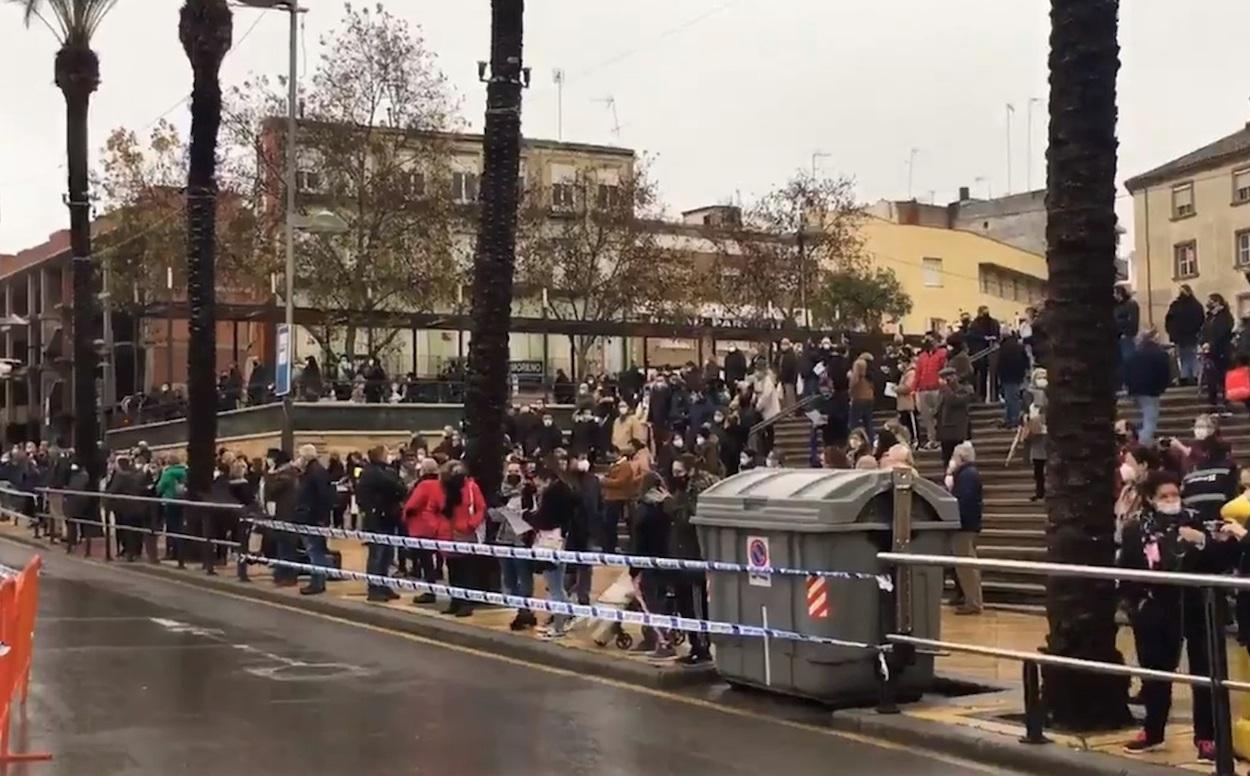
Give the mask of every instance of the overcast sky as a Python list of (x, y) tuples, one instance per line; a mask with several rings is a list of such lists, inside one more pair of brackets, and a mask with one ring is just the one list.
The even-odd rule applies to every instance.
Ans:
[[(534, 85), (525, 95), (524, 133), (533, 137), (556, 137), (557, 105), (552, 69), (565, 69), (564, 139), (629, 146), (656, 157), (656, 172), (671, 212), (757, 194), (811, 163), (813, 151), (822, 151), (821, 172), (852, 175), (864, 200), (908, 197), (908, 157), (916, 149), (913, 196), (945, 203), (965, 184), (981, 195), (1007, 191), (1007, 102), (1017, 106), (1011, 129), (1012, 190), (1023, 190), (1028, 179), (1027, 110), (1030, 98), (1041, 98), (1033, 119), (1032, 183), (1043, 186), (1048, 5), (1044, 0), (636, 0), (530, 0), (526, 15), (526, 64), (533, 68)], [(1250, 4), (1242, 0), (1123, 0), (1121, 24), (1120, 181), (1235, 130), (1250, 119), (1250, 75), (1236, 68), (1250, 24)], [(0, 3), (0, 252), (32, 246), (69, 222), (64, 207), (64, 105), (51, 77), (56, 42), (42, 26), (22, 30), (18, 8)], [(177, 0), (120, 0), (97, 34), (103, 82), (90, 110), (93, 157), (108, 130), (121, 124), (141, 130), (163, 114), (185, 130), (191, 72), (177, 39)], [(489, 0), (388, 0), (389, 9), (419, 25), (462, 99), (470, 128), (481, 129), (484, 95), (473, 63), (488, 56)], [(250, 72), (286, 72), (286, 22), (284, 14), (235, 9), (235, 47), (224, 65), (223, 80), (234, 83)], [(343, 6), (338, 0), (306, 0), (307, 67), (315, 67), (318, 35), (335, 25)], [(620, 125), (618, 139), (608, 107), (598, 100), (615, 97)], [(1128, 216), (1128, 200), (1121, 187), (1120, 213)]]

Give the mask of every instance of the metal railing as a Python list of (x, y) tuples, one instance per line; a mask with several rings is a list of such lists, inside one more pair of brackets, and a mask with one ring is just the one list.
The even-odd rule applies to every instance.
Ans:
[(884, 552), (877, 555), (880, 562), (895, 565), (901, 573), (912, 566), (963, 567), (1033, 576), (1133, 582), (1200, 589), (1207, 625), (1205, 643), (1210, 672), (1205, 676), (1152, 669), (1064, 656), (915, 637), (908, 633), (887, 633), (886, 640), (890, 643), (920, 650), (955, 652), (1019, 661), (1023, 668), (1026, 734), (1020, 741), (1027, 744), (1048, 744), (1044, 731), (1046, 716), (1040, 689), (1040, 667), (1044, 666), (1184, 684), (1211, 689), (1212, 718), (1214, 722), (1217, 776), (1231, 776), (1235, 774), (1229, 690), (1250, 692), (1250, 683), (1230, 680), (1227, 674), (1227, 647), (1225, 639), (1226, 590), (1250, 593), (1250, 578), (1069, 564)]
[(787, 407), (782, 408), (776, 415), (769, 419), (763, 420), (755, 424), (749, 429), (748, 436), (753, 438), (758, 434), (797, 412), (813, 405), (820, 397), (819, 392), (806, 397)]

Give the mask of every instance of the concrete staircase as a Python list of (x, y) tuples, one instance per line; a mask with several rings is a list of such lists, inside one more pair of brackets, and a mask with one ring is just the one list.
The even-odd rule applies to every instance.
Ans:
[[(1031, 464), (1024, 451), (1018, 451), (1010, 468), (1003, 465), (1015, 433), (998, 427), (1002, 419), (1002, 405), (982, 405), (973, 408), (973, 439), (984, 484), (985, 509), (983, 530), (978, 545), (980, 557), (1021, 560), (1044, 560), (1046, 555), (1045, 503), (1029, 501), (1033, 491)], [(1162, 400), (1159, 435), (1191, 439), (1194, 417), (1206, 411), (1205, 402), (1193, 388), (1171, 388)], [(1043, 603), (1044, 585), (1042, 578), (1002, 573), (987, 573), (982, 580), (986, 599), (992, 602), (1035, 605)], [(788, 466), (804, 467), (808, 465), (809, 423), (805, 418), (787, 419), (776, 424), (775, 438)], [(1234, 452), (1250, 450), (1250, 421), (1241, 407), (1235, 407), (1235, 416), (1220, 418), (1222, 434), (1233, 446)], [(922, 475), (939, 482), (943, 479), (939, 452), (924, 451), (917, 454), (917, 466)], [(1137, 422), (1141, 416), (1128, 399), (1119, 402), (1119, 416)], [(878, 425), (892, 417), (892, 413), (878, 413)]]

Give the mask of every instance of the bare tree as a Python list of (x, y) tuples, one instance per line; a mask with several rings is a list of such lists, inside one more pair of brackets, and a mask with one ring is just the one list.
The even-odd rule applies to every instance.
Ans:
[[(444, 132), (457, 127), (457, 102), (418, 30), (380, 7), (362, 10), (349, 5), (337, 29), (322, 38), (323, 55), (301, 99), (299, 195), (303, 209), (330, 208), (348, 224), (344, 234), (298, 235), (296, 276), (300, 300), (331, 312), (342, 311), (343, 353), (355, 354), (359, 317), (375, 313), (427, 311), (447, 301), (454, 292), (458, 264), (455, 234), (467, 215), (467, 197), (458, 206), (452, 195), (451, 140)], [(261, 201), (280, 202), (284, 186), (281, 122), (273, 117), (284, 114), (284, 97), (263, 78), (256, 78), (233, 91), (228, 123), (234, 145), (230, 162), (241, 185), (251, 185)], [(371, 340), (372, 355), (384, 349), (401, 329), (389, 329)], [(310, 330), (326, 350), (333, 350), (332, 328)]]
[[(558, 321), (586, 323), (620, 322), (638, 314), (668, 319), (692, 312), (696, 271), (693, 253), (681, 246), (680, 239), (664, 229), (657, 188), (644, 167), (638, 166), (606, 183), (593, 168), (578, 170), (573, 180), (562, 184), (565, 200), (557, 203), (545, 191), (529, 191), (523, 210), (517, 264), (517, 278), (529, 297), (543, 296), (547, 316)], [(600, 340), (599, 334), (573, 337), (578, 373), (586, 373), (588, 351)]]
[(765, 194), (745, 209), (738, 221), (724, 224), (717, 229), (718, 267), (707, 281), (712, 284), (710, 294), (731, 315), (754, 318), (778, 317), (793, 324), (803, 324), (803, 310), (810, 307), (822, 271), (862, 270), (868, 267), (861, 234), (862, 208), (855, 202), (853, 181), (846, 178), (822, 178), (799, 172), (782, 186)]

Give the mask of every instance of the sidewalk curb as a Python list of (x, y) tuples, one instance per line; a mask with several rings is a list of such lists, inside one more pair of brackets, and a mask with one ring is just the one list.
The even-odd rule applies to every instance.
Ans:
[(1185, 770), (1119, 757), (1101, 752), (1072, 749), (1062, 744), (1025, 745), (1008, 736), (920, 719), (902, 714), (884, 715), (868, 710), (837, 711), (832, 715), (831, 728), (905, 745), (926, 748), (994, 766), (1041, 774), (1063, 774), (1067, 776), (1176, 776)]
[[(219, 576), (209, 577), (199, 571), (190, 569), (183, 571), (141, 563), (128, 564), (66, 554), (62, 551), (56, 555), (80, 563), (90, 563), (117, 571), (200, 587), (266, 603), (270, 603), (419, 637), (449, 645), (475, 649), (495, 655), (581, 674), (587, 674), (654, 689), (673, 690), (715, 683), (720, 680), (714, 666), (685, 667), (671, 664), (659, 666), (623, 657), (612, 657), (474, 625), (423, 615), (406, 615), (381, 606), (322, 596), (293, 596), (277, 592), (258, 583), (241, 583), (233, 579), (233, 563), (223, 569)], [(1, 538), (48, 553), (57, 547), (26, 536), (5, 534)]]

